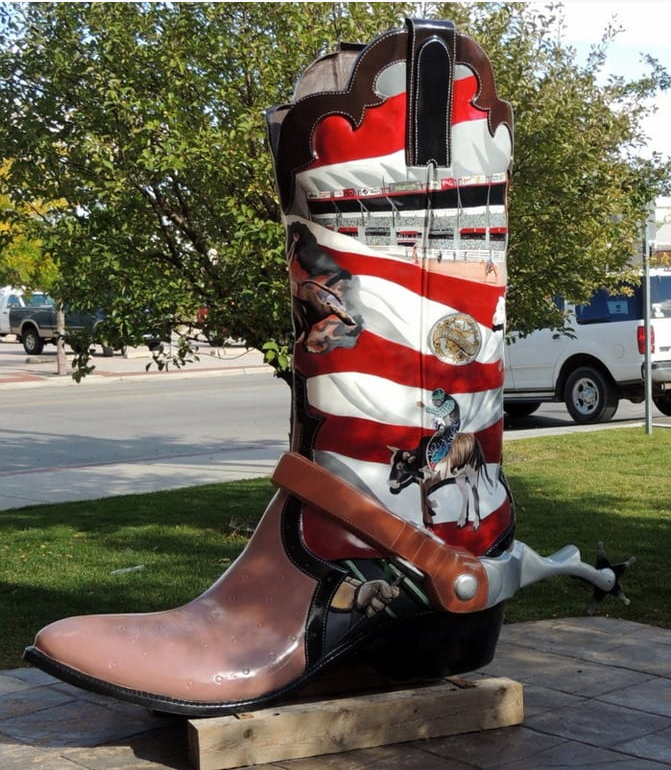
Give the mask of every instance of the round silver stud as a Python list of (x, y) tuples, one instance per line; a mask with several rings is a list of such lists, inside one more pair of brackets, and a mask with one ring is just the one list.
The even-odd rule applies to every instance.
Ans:
[(455, 595), (462, 601), (468, 601), (474, 598), (478, 590), (479, 584), (477, 579), (473, 574), (463, 573), (456, 578), (454, 585)]

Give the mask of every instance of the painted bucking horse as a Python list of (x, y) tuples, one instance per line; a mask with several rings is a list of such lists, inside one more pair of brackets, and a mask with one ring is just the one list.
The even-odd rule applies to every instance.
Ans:
[(493, 491), (493, 483), (489, 475), (481, 446), (474, 434), (461, 432), (459, 410), (455, 400), (442, 391), (433, 393), (433, 407), (426, 407), (429, 413), (440, 416), (440, 420), (434, 420), (435, 434), (422, 438), (417, 446), (411, 449), (388, 447), (392, 454), (390, 464), (389, 489), (395, 495), (414, 482), (420, 486), (423, 523), (428, 527), (432, 526), (434, 514), (433, 503), (429, 496), (445, 485), (455, 483), (461, 494), (462, 505), (457, 522), (457, 527), (462, 528), (471, 520), (474, 531), (480, 527), (480, 506), (479, 483), (484, 480), (489, 490)]

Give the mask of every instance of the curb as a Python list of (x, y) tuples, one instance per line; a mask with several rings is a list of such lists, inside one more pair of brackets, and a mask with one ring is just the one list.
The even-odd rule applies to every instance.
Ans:
[(109, 382), (166, 377), (185, 379), (197, 377), (234, 376), (236, 375), (255, 374), (266, 372), (273, 373), (273, 368), (265, 363), (256, 365), (222, 368), (192, 369), (188, 371), (184, 369), (176, 370), (141, 372), (128, 371), (122, 372), (97, 371), (86, 376), (79, 383), (74, 380), (70, 374), (59, 375), (55, 374), (44, 375), (27, 373), (12, 375), (0, 376), (0, 390), (23, 388), (34, 388), (50, 386), (62, 387), (67, 386), (109, 383)]

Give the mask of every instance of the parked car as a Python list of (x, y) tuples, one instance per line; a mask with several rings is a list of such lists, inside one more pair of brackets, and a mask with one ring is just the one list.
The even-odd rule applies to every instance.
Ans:
[[(55, 343), (57, 339), (57, 332), (56, 309), (54, 301), (49, 295), (41, 293), (33, 293), (30, 298), (30, 303), (22, 306), (13, 306), (9, 308), (9, 333), (16, 335), (19, 342), (23, 344), (24, 350), (30, 355), (40, 355), (46, 343)], [(104, 315), (101, 311), (91, 312), (83, 312), (66, 309), (65, 314), (65, 333), (93, 330), (98, 323), (103, 320)]]
[[(532, 413), (545, 401), (564, 401), (570, 415), (577, 423), (594, 423), (608, 421), (614, 416), (621, 398), (640, 404), (645, 398), (644, 369), (645, 337), (643, 294), (643, 281), (631, 288), (631, 293), (611, 294), (605, 290), (596, 291), (588, 304), (574, 306), (557, 299), (560, 308), (566, 315), (567, 334), (548, 329), (539, 330), (524, 338), (513, 333), (507, 346), (504, 391), (504, 411), (511, 416), (524, 416)], [(651, 269), (651, 356), (653, 401), (662, 414), (671, 415), (671, 269)]]
[(10, 334), (9, 315), (9, 309), (12, 307), (20, 307), (24, 306), (23, 294), (22, 290), (14, 288), (10, 286), (0, 288), (0, 336), (4, 337)]
[(6, 336), (12, 334), (10, 327), (9, 310), (14, 307), (22, 307), (35, 305), (39, 305), (44, 301), (45, 293), (37, 291), (29, 293), (20, 288), (10, 286), (0, 287), (0, 336)]

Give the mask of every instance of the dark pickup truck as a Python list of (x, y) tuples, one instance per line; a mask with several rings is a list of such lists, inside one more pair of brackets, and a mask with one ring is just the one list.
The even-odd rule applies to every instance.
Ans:
[[(42, 304), (22, 307), (12, 307), (9, 311), (9, 321), (10, 333), (16, 335), (18, 340), (22, 343), (25, 351), (30, 355), (40, 355), (46, 343), (55, 343), (57, 339), (56, 308), (53, 299), (47, 295), (42, 295)], [(65, 314), (65, 333), (87, 330), (92, 330), (103, 318), (102, 312), (80, 312), (67, 310)]]

